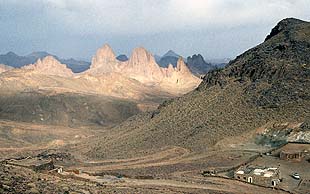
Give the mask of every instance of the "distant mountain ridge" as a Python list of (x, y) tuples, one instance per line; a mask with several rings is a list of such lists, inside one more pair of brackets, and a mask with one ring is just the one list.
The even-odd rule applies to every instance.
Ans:
[(62, 59), (58, 57), (57, 56), (44, 51), (40, 51), (38, 52), (34, 52), (24, 56), (20, 56), (16, 54), (13, 52), (9, 52), (5, 54), (0, 55), (0, 64), (4, 64), (15, 68), (19, 68), (24, 66), (27, 65), (35, 63), (38, 59), (43, 59), (43, 58), (48, 56), (52, 56), (56, 59), (62, 63), (67, 65), (67, 67), (71, 69), (73, 72), (78, 73), (84, 71), (89, 68), (90, 63), (85, 61), (77, 60), (72, 58), (68, 59)]
[[(49, 53), (45, 51), (39, 51), (37, 52), (33, 52), (27, 55), (23, 56), (18, 55), (13, 52), (9, 52), (5, 54), (0, 55), (0, 64), (4, 64), (15, 68), (19, 68), (30, 64), (34, 64), (38, 59), (42, 59), (48, 56), (52, 56), (56, 59), (63, 64), (67, 65), (67, 67), (71, 69), (74, 73), (80, 73), (85, 71), (89, 68), (91, 63), (83, 60), (78, 60), (73, 58), (65, 59), (59, 57), (55, 55)], [(192, 57), (191, 55), (187, 58), (183, 58), (189, 67), (193, 74), (198, 75), (198, 76), (206, 74), (210, 70), (215, 68), (215, 66), (220, 68), (224, 67), (227, 63), (228, 59), (211, 60), (211, 61), (204, 60), (198, 59), (200, 60), (193, 63), (193, 59), (188, 64), (187, 59)], [(171, 64), (176, 68), (178, 59), (183, 56), (176, 53), (172, 50), (170, 50), (162, 56), (154, 55), (156, 63), (162, 67), (167, 68)], [(130, 60), (125, 54), (121, 54), (116, 57), (117, 60), (123, 62)], [(198, 55), (203, 58), (199, 53)]]
[(124, 54), (122, 54), (118, 56), (117, 55), (116, 59), (123, 62), (126, 61), (128, 61), (128, 57)]
[[(191, 71), (193, 73), (198, 76), (204, 75), (210, 71), (211, 70), (218, 68), (223, 68), (229, 61), (226, 59), (211, 60), (210, 62), (205, 60), (201, 54), (195, 54), (193, 55), (188, 57), (184, 59), (184, 60)], [(169, 64), (170, 64), (174, 67), (176, 67), (178, 59), (183, 56), (176, 53), (172, 50), (169, 50), (169, 51), (162, 56), (163, 57), (157, 56), (156, 57), (156, 62), (162, 67), (168, 68)]]
[(187, 63), (192, 72), (194, 72), (199, 75), (204, 75), (210, 71), (216, 69), (217, 67), (212, 65), (211, 63), (207, 63), (204, 59), (202, 55), (200, 54), (196, 55), (190, 56), (187, 58)]

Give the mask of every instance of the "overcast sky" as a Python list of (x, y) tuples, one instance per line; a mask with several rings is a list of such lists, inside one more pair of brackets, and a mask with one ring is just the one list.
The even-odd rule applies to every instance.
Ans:
[(200, 53), (207, 58), (214, 58), (233, 57), (263, 41), (265, 37), (276, 23), (284, 18), (293, 17), (309, 21), (310, 17), (310, 0), (0, 0), (0, 53), (5, 53), (9, 51), (13, 51), (22, 56), (33, 51), (47, 51), (62, 57), (71, 57), (88, 59), (95, 53), (96, 49), (100, 47), (105, 43), (109, 43), (118, 54), (123, 53), (129, 55), (134, 47), (143, 46), (153, 53), (161, 55), (171, 49), (184, 56)]

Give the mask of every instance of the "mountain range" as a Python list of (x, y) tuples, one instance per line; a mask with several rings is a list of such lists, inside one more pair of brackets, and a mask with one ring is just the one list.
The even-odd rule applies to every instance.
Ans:
[[(222, 68), (229, 62), (225, 61), (221, 63), (218, 62), (214, 63), (206, 62), (202, 55), (200, 54), (196, 54), (192, 56), (190, 56), (185, 59), (184, 60), (191, 71), (193, 73), (198, 76), (200, 76), (204, 75), (210, 71), (211, 70), (218, 68)], [(168, 67), (170, 63), (171, 64), (172, 64), (175, 68), (179, 57), (181, 57), (180, 55), (171, 50), (168, 51), (168, 52), (161, 57), (157, 56), (156, 60), (158, 64), (162, 67)]]
[[(34, 52), (24, 56), (19, 56), (13, 52), (9, 52), (5, 54), (0, 55), (0, 64), (4, 64), (11, 67), (18, 68), (22, 67), (26, 65), (35, 63), (38, 59), (42, 59), (48, 56), (52, 56), (60, 62), (65, 65), (69, 68), (75, 73), (80, 73), (85, 71), (89, 68), (91, 63), (86, 61), (79, 60), (73, 59), (75, 58), (64, 59), (57, 56), (44, 51), (40, 51), (38, 52)], [(187, 58), (184, 58), (184, 60), (187, 64), (189, 68), (194, 74), (199, 76), (204, 75), (210, 70), (218, 67), (221, 68), (225, 66), (228, 62), (227, 60), (223, 60), (211, 62), (207, 62), (203, 59), (202, 55), (198, 54), (199, 55), (194, 55)], [(161, 57), (157, 55), (154, 56), (156, 63), (163, 67), (167, 68), (170, 63), (175, 67), (177, 66), (177, 61), (181, 56), (177, 54), (174, 51), (170, 50)], [(125, 62), (130, 59), (124, 54), (120, 54), (115, 58), (119, 61)], [(188, 61), (186, 60), (189, 58), (191, 59)]]

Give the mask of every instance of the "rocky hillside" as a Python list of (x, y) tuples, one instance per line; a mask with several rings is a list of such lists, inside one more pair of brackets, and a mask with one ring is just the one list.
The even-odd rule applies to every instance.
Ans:
[(221, 70), (214, 70), (207, 74), (198, 89), (180, 98), (165, 102), (154, 112), (136, 116), (128, 120), (119, 126), (113, 129), (111, 137), (105, 137), (104, 142), (100, 137), (96, 143), (92, 142), (91, 148), (86, 151), (87, 155), (96, 158), (106, 158), (136, 156), (140, 154), (155, 151), (162, 147), (173, 146), (181, 146), (197, 152), (204, 152), (224, 138), (243, 134), (255, 129), (271, 121), (305, 122), (310, 116), (310, 60), (310, 23), (295, 19), (285, 19), (278, 23), (263, 43), (247, 51), (229, 63), (227, 67)]
[(309, 99), (309, 86), (308, 88), (310, 73), (309, 67), (310, 63), (310, 27), (309, 22), (306, 22), (292, 18), (283, 20), (276, 25), (263, 43), (239, 56), (228, 65), (228, 67), (221, 71), (215, 71), (207, 75), (204, 79), (203, 84), (200, 85), (200, 89), (212, 86), (217, 84), (223, 87), (226, 85), (227, 79), (236, 79), (237, 82), (242, 83), (246, 81), (250, 81), (250, 86), (246, 89), (246, 93), (251, 97), (251, 102), (258, 106), (276, 108), (286, 104)]

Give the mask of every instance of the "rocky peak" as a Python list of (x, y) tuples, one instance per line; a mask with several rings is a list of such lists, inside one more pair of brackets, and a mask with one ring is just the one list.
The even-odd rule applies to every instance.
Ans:
[(192, 56), (189, 56), (187, 59), (187, 65), (192, 72), (198, 75), (203, 75), (209, 72), (211, 70), (216, 68), (211, 64), (206, 62), (201, 54), (196, 54)]
[(148, 52), (145, 48), (141, 47), (139, 47), (134, 49), (132, 54), (129, 60), (129, 64), (134, 65), (140, 64), (143, 65), (143, 64), (156, 63), (155, 60), (155, 59), (152, 54)]
[(159, 66), (156, 62), (155, 59), (152, 54), (148, 52), (145, 48), (141, 47), (134, 49), (132, 54), (124, 69), (122, 69), (122, 72), (131, 78), (135, 79), (143, 83), (155, 83), (161, 81), (164, 76), (164, 72)]
[(107, 44), (105, 44), (105, 45), (97, 50), (96, 54), (92, 59), (92, 61), (91, 68), (95, 68), (99, 67), (103, 65), (105, 65), (110, 62), (114, 62), (116, 61), (116, 57), (114, 52), (111, 47)]
[(114, 52), (111, 47), (107, 44), (105, 44), (105, 45), (97, 50), (96, 54), (92, 59), (91, 65), (89, 70), (87, 72), (94, 74), (110, 73), (116, 71), (119, 67), (119, 63), (121, 62), (117, 60)]
[(181, 56), (177, 54), (172, 50), (170, 50), (165, 54), (164, 53), (163, 57), (174, 57), (178, 58)]
[(206, 63), (202, 55), (200, 54), (196, 54), (192, 56), (187, 58), (187, 62), (190, 63), (205, 64)]
[(166, 76), (169, 77), (173, 74), (173, 73), (175, 70), (175, 69), (172, 64), (169, 64), (167, 68), (166, 69), (166, 73), (167, 71)]
[(6, 54), (6, 55), (11, 57), (15, 57), (18, 56), (18, 55), (11, 51)]
[(190, 72), (189, 68), (187, 66), (184, 61), (182, 57), (180, 57), (177, 62), (177, 65), (176, 70), (180, 72)]
[(171, 71), (175, 69), (174, 68), (172, 64), (169, 64), (167, 69)]
[(56, 58), (57, 60), (57, 57), (48, 53), (45, 51), (39, 51), (37, 52), (33, 52), (27, 55), (26, 57), (41, 58), (43, 58), (47, 56), (52, 56)]
[(271, 33), (266, 37), (265, 41), (268, 40), (273, 37), (284, 31), (288, 31), (293, 30), (293, 28), (300, 24), (306, 23), (307, 22), (298, 19), (292, 18), (288, 18), (281, 20), (271, 31)]
[(30, 69), (43, 74), (61, 76), (65, 77), (74, 75), (73, 74), (73, 72), (64, 64), (62, 64), (56, 59), (52, 56), (48, 56), (42, 59), (38, 59), (36, 63), (35, 64), (31, 64), (23, 67), (23, 69)]

